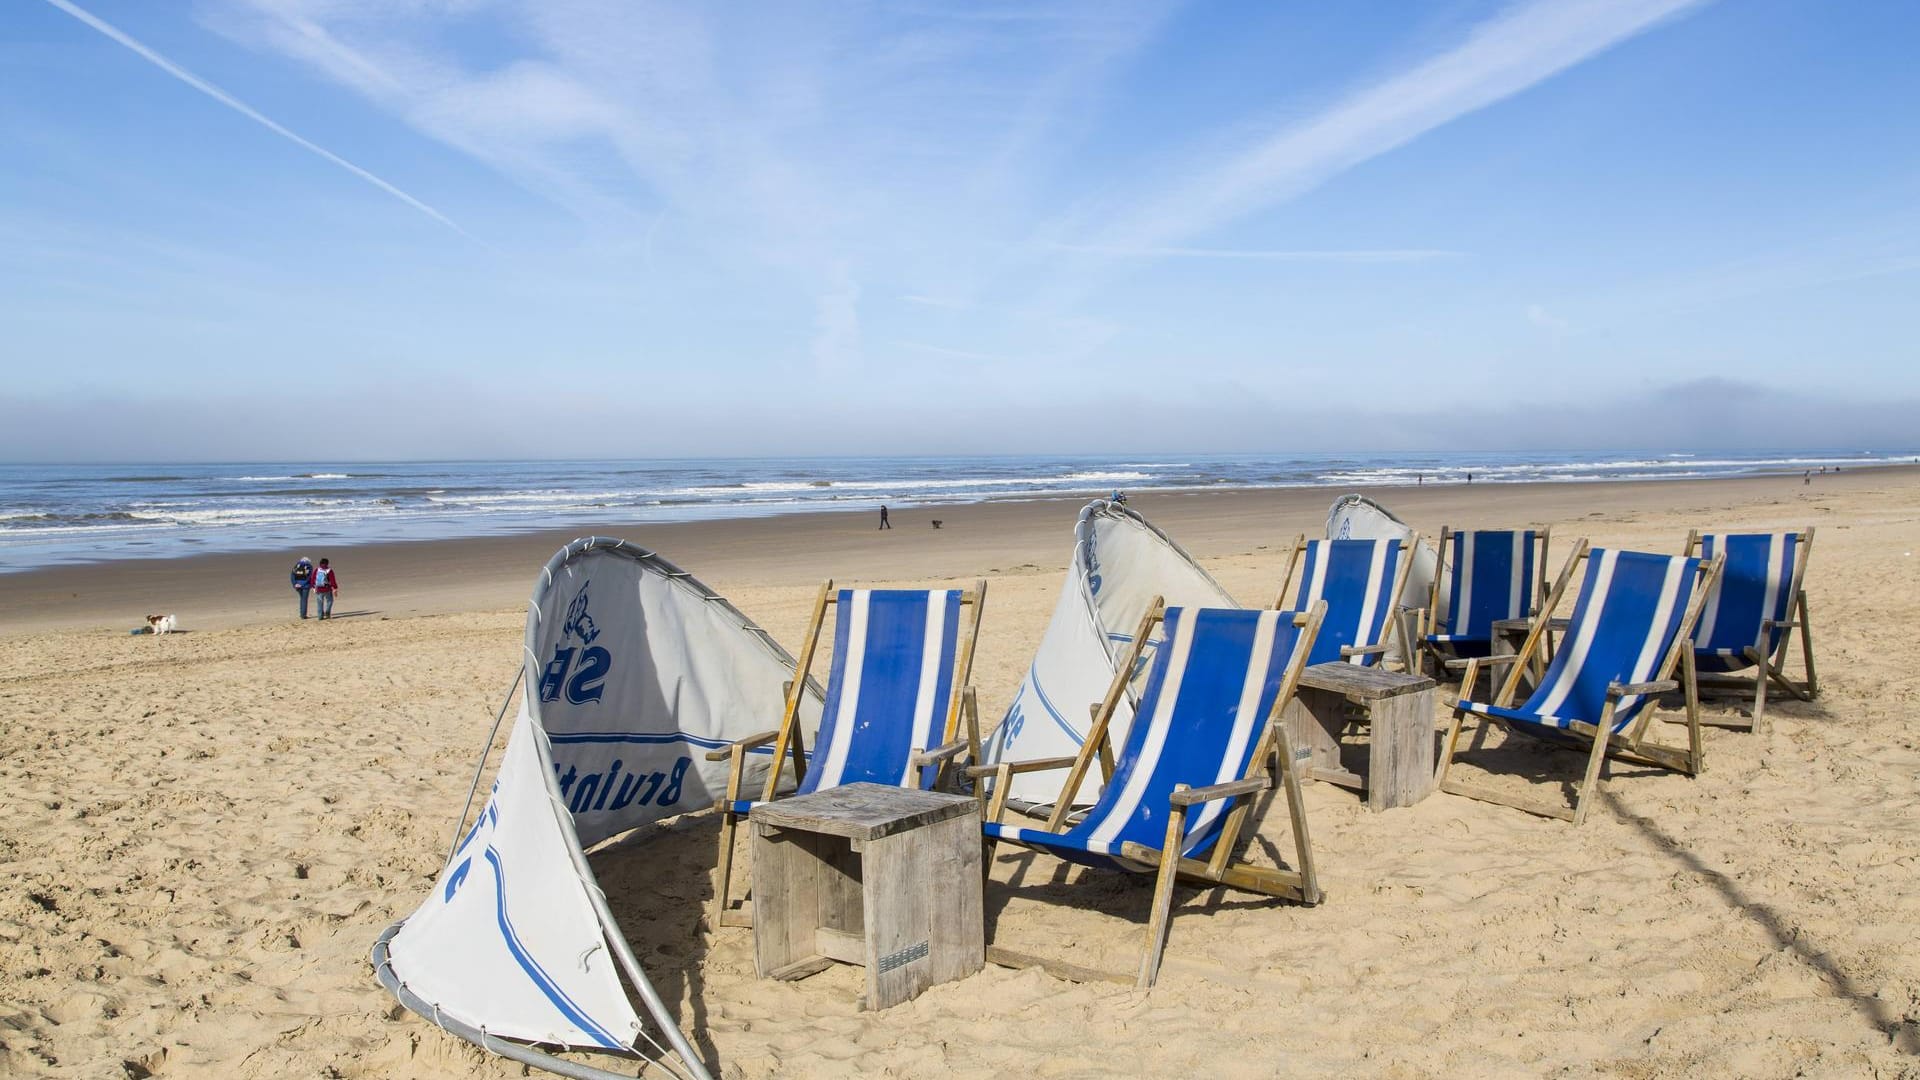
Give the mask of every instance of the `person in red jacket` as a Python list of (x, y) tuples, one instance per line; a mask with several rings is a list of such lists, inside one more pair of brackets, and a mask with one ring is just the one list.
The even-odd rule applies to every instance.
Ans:
[(321, 558), (313, 576), (313, 587), (318, 599), (320, 619), (327, 619), (331, 617), (339, 586), (337, 572), (331, 567), (328, 558)]

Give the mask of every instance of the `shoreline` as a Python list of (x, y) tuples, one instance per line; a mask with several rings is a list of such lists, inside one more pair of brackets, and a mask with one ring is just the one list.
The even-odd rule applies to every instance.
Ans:
[[(580, 535), (609, 535), (656, 550), (724, 593), (729, 583), (800, 584), (826, 577), (873, 580), (1059, 571), (1065, 565), (1074, 518), (1089, 497), (998, 500), (897, 509), (891, 533), (874, 529), (871, 512), (820, 510), (770, 516), (535, 530), (505, 535), (298, 545), (270, 551), (222, 552), (159, 558), (126, 557), (0, 573), (0, 638), (55, 630), (131, 629), (150, 613), (176, 613), (184, 629), (217, 629), (292, 619), (295, 602), (284, 576), (296, 555), (333, 556), (341, 572), (340, 617), (385, 618), (507, 609), (523, 604), (538, 569), (557, 548)], [(1887, 465), (1820, 475), (1812, 486), (1780, 474), (1677, 480), (1562, 481), (1374, 487), (1362, 490), (1429, 536), (1446, 523), (1549, 524), (1559, 532), (1587, 519), (1602, 524), (1652, 509), (1709, 514), (1732, 506), (1860, 491), (1920, 475), (1920, 466)], [(1202, 559), (1278, 546), (1297, 533), (1321, 536), (1327, 509), (1346, 487), (1141, 491), (1128, 502)]]

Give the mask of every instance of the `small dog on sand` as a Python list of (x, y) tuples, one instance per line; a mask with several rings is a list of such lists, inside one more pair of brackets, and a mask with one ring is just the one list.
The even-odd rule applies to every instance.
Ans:
[(943, 524), (943, 520), (939, 519), (933, 519), (931, 522), (933, 529), (940, 529)]
[(151, 614), (145, 617), (149, 634), (164, 634), (173, 632), (177, 625), (176, 617), (171, 614)]

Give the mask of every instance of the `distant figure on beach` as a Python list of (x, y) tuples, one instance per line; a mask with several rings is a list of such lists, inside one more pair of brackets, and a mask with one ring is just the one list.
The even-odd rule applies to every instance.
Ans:
[(1803, 485), (1810, 485), (1811, 469), (1803, 471)]
[(309, 593), (313, 585), (314, 569), (313, 565), (307, 557), (303, 556), (298, 559), (290, 574), (292, 588), (297, 592), (299, 616), (303, 620), (308, 618)]
[(880, 518), (879, 529), (891, 529), (888, 509), (884, 504), (880, 508)]
[(1466, 483), (1471, 484), (1473, 481), (1473, 476), (1472, 472), (1467, 472), (1466, 477)]
[(1116, 489), (1111, 492), (1109, 501), (1115, 504), (1123, 506), (1127, 503), (1127, 495), (1122, 491)]
[(318, 618), (323, 620), (331, 617), (339, 586), (337, 572), (332, 569), (327, 558), (322, 558), (313, 574), (313, 586), (318, 596)]
[(1417, 486), (1423, 486), (1424, 482), (1424, 475), (1424, 473), (1417, 474)]

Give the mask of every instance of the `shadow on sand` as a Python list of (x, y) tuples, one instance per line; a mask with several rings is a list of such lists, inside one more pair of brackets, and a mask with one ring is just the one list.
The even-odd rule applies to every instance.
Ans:
[(1886, 1003), (1866, 991), (1828, 954), (1819, 950), (1798, 932), (1772, 907), (1749, 898), (1734, 880), (1710, 866), (1651, 819), (1628, 810), (1611, 792), (1603, 789), (1598, 794), (1622, 821), (1634, 826), (1655, 845), (1696, 876), (1711, 885), (1732, 908), (1758, 925), (1783, 949), (1791, 950), (1798, 958), (1821, 974), (1832, 988), (1835, 996), (1847, 1001), (1900, 1052), (1920, 1056), (1920, 1027), (1894, 1014)]

